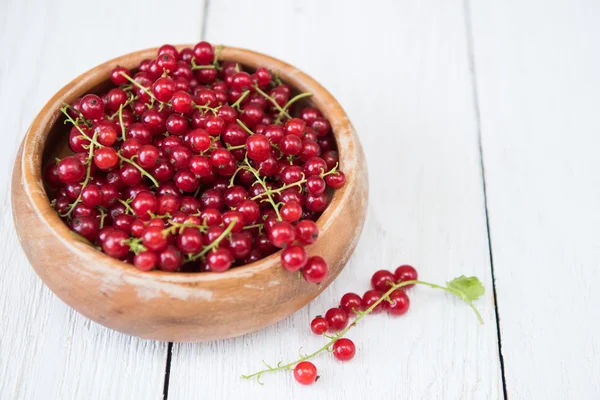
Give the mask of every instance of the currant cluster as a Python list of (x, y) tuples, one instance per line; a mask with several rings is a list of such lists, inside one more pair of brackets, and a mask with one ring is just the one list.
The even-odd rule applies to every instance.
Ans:
[[(339, 306), (328, 310), (324, 317), (319, 315), (312, 320), (310, 326), (312, 332), (318, 335), (324, 335), (328, 332), (340, 332), (348, 327), (350, 317), (363, 315), (367, 311), (371, 313), (378, 313), (384, 311), (393, 316), (399, 316), (405, 314), (408, 310), (411, 303), (405, 290), (415, 285), (409, 284), (387, 293), (396, 284), (403, 282), (415, 281), (419, 278), (416, 269), (409, 265), (401, 265), (393, 272), (386, 270), (380, 270), (374, 273), (371, 279), (371, 289), (365, 292), (362, 297), (352, 292), (344, 294), (341, 298)], [(333, 340), (331, 351), (335, 358), (341, 361), (347, 361), (352, 359), (357, 351), (353, 341), (340, 335), (336, 337), (327, 336)], [(297, 364), (294, 370), (294, 377), (301, 384), (312, 384), (317, 378), (315, 365), (308, 361), (304, 361)]]
[[(484, 320), (472, 302), (484, 295), (485, 290), (480, 280), (476, 277), (467, 277), (463, 275), (448, 282), (443, 286), (419, 280), (417, 272), (411, 265), (402, 265), (393, 272), (386, 270), (381, 270), (374, 273), (371, 279), (372, 289), (367, 291), (362, 297), (355, 293), (346, 293), (341, 299), (339, 307), (329, 309), (324, 317), (320, 316), (315, 317), (311, 323), (311, 329), (315, 334), (322, 335), (329, 340), (326, 344), (317, 350), (307, 355), (300, 354), (300, 359), (286, 363), (280, 362), (274, 367), (264, 362), (266, 369), (247, 375), (242, 375), (243, 380), (256, 378), (259, 383), (262, 376), (268, 373), (293, 370), (293, 375), (296, 381), (304, 385), (310, 385), (318, 379), (317, 369), (313, 363), (308, 361), (321, 354), (331, 352), (338, 361), (347, 361), (352, 359), (357, 351), (354, 342), (344, 336), (365, 317), (370, 314), (385, 311), (390, 315), (397, 316), (405, 314), (409, 310), (410, 302), (405, 290), (416, 284), (442, 290), (466, 302), (474, 312), (482, 325)], [(349, 319), (352, 315), (356, 317), (350, 325)]]
[(330, 124), (318, 109), (300, 104), (299, 100), (309, 97), (311, 93), (296, 94), (273, 72), (263, 67), (250, 72), (237, 62), (219, 62), (220, 49), (201, 41), (192, 48), (178, 50), (169, 44), (160, 47), (155, 59), (142, 61), (135, 71), (118, 66), (111, 71), (111, 86), (104, 93), (88, 93), (62, 108), (66, 123), (70, 123), (69, 142), (73, 155), (50, 162), (44, 171), (45, 183), (54, 190), (52, 205), (72, 230), (111, 257), (132, 263), (142, 271), (153, 270), (194, 272), (207, 271), (223, 272), (232, 267), (254, 262), (281, 249), (281, 263), (286, 270), (301, 273), (306, 281), (319, 284), (327, 275), (328, 263), (319, 256), (308, 257), (304, 247), (317, 241), (320, 232), (315, 222), (328, 205), (333, 190), (343, 186), (347, 178), (338, 168), (338, 155)]

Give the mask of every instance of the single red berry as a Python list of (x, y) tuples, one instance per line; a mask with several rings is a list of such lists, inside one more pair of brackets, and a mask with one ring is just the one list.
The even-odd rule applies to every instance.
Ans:
[(137, 160), (138, 164), (143, 168), (148, 169), (152, 168), (156, 165), (158, 160), (160, 156), (160, 152), (155, 146), (151, 145), (142, 145), (137, 152), (138, 159)]
[(236, 233), (232, 233), (229, 245), (229, 249), (235, 259), (244, 259), (249, 256), (252, 250), (252, 235), (246, 232)]
[(152, 89), (155, 97), (160, 101), (164, 102), (168, 102), (172, 97), (176, 90), (174, 81), (168, 77), (163, 77), (155, 81), (152, 87)]
[(356, 353), (356, 349), (354, 343), (350, 339), (346, 338), (340, 338), (335, 341), (333, 345), (333, 354), (335, 358), (341, 361), (347, 361), (352, 359)]
[(348, 322), (348, 314), (342, 309), (338, 307), (329, 309), (326, 313), (325, 317), (328, 323), (330, 331), (341, 331), (347, 326)]
[(103, 170), (107, 170), (116, 166), (119, 160), (117, 153), (115, 149), (111, 147), (102, 147), (104, 148), (97, 149), (94, 153), (93, 157), (94, 163), (99, 169)]
[(224, 272), (230, 268), (234, 260), (233, 256), (230, 250), (223, 248), (218, 248), (211, 251), (207, 254), (206, 260), (207, 264), (213, 272)]
[(267, 137), (263, 135), (259, 134), (254, 134), (248, 138), (246, 142), (247, 152), (249, 158), (255, 161), (263, 161), (267, 159), (271, 153), (271, 148), (270, 143)]
[(214, 51), (212, 45), (207, 42), (203, 41), (196, 44), (193, 48), (193, 52), (194, 58), (196, 63), (200, 65), (206, 65), (211, 64), (214, 58)]
[(329, 325), (326, 318), (323, 317), (319, 315), (319, 316), (315, 317), (311, 322), (311, 328), (312, 332), (318, 335), (322, 335), (324, 333), (329, 329)]
[(362, 299), (358, 294), (354, 293), (347, 293), (342, 296), (340, 303), (340, 307), (350, 315), (355, 314), (355, 311), (361, 311), (362, 303)]
[(315, 243), (319, 235), (319, 231), (316, 223), (310, 220), (300, 220), (296, 225), (296, 237), (302, 244), (309, 245)]
[(303, 211), (301, 206), (298, 202), (294, 201), (289, 201), (282, 206), (280, 210), (281, 215), (283, 220), (289, 222), (294, 222), (300, 219)]
[(86, 173), (86, 168), (77, 157), (73, 156), (63, 158), (58, 164), (57, 167), (57, 175), (60, 180), (64, 183), (76, 183), (82, 180)]
[[(415, 280), (419, 279), (418, 278), (418, 274), (415, 268), (409, 265), (401, 265), (395, 270), (394, 274), (395, 282), (397, 283)], [(400, 289), (406, 289), (415, 285), (413, 284), (409, 284), (411, 285), (404, 286)]]
[(389, 296), (389, 300), (386, 308), (387, 308), (388, 313), (395, 316), (399, 316), (404, 314), (408, 311), (410, 304), (410, 300), (408, 296), (404, 290), (397, 289), (392, 292)]
[(158, 257), (158, 265), (159, 269), (169, 272), (174, 272), (178, 270), (182, 264), (183, 260), (182, 254), (176, 247), (172, 245), (168, 245), (165, 249), (161, 251)]
[(294, 369), (293, 373), (295, 380), (299, 383), (303, 385), (310, 385), (316, 381), (318, 377), (317, 374), (317, 370), (313, 363), (308, 361), (304, 361), (297, 364)]
[(310, 125), (316, 118), (321, 117), (321, 113), (318, 109), (311, 107), (306, 107), (301, 111), (300, 116), (300, 118)]
[(306, 197), (306, 202), (305, 206), (307, 210), (316, 213), (324, 211), (327, 207), (329, 203), (329, 198), (326, 192), (319, 195), (315, 195), (309, 194)]
[(323, 257), (318, 256), (314, 256), (309, 258), (304, 268), (302, 268), (302, 276), (304, 280), (310, 283), (320, 283), (324, 281), (329, 271), (329, 267)]
[(192, 102), (192, 98), (190, 94), (184, 91), (175, 91), (171, 98), (171, 102), (173, 111), (180, 113), (187, 113), (191, 108)]
[(317, 132), (318, 136), (324, 136), (328, 134), (330, 130), (330, 125), (328, 120), (322, 117), (318, 117), (312, 122), (311, 127)]
[(282, 265), (287, 271), (294, 272), (298, 271), (306, 265), (308, 257), (304, 248), (300, 246), (294, 245), (286, 247), (281, 254), (281, 259)]
[(93, 120), (100, 119), (104, 114), (104, 104), (101, 98), (94, 94), (87, 94), (81, 99), (80, 110), (83, 116), (87, 119)]
[(135, 256), (133, 262), (138, 269), (142, 271), (149, 271), (155, 268), (158, 263), (158, 258), (157, 254), (151, 251), (144, 251)]
[(280, 148), (284, 155), (299, 155), (302, 150), (302, 141), (299, 136), (291, 135), (286, 135), (281, 139), (280, 144)]
[(82, 236), (89, 241), (92, 242), (95, 240), (98, 233), (99, 227), (95, 217), (89, 216), (82, 216), (74, 218), (71, 222), (71, 229), (78, 234)]
[(144, 231), (142, 235), (142, 243), (147, 249), (155, 252), (159, 252), (163, 250), (167, 246), (168, 242), (167, 237), (163, 232), (163, 227), (155, 226), (148, 226)]
[(102, 194), (98, 185), (88, 185), (82, 189), (81, 193), (81, 197), (82, 203), (89, 207), (96, 207), (100, 205), (102, 200)]
[(307, 178), (306, 185), (307, 191), (312, 195), (318, 195), (316, 196), (323, 194), (325, 191), (327, 186), (325, 180), (319, 176), (314, 175), (316, 176), (311, 176)]
[(379, 270), (372, 275), (371, 282), (371, 286), (376, 290), (381, 292), (385, 292), (391, 288), (395, 281), (394, 274), (387, 270)]
[(102, 242), (102, 250), (108, 255), (114, 258), (120, 259), (124, 257), (128, 254), (129, 250), (129, 246), (124, 242), (128, 239), (128, 235), (124, 232), (120, 230), (115, 229), (108, 232)]
[(203, 245), (203, 235), (198, 229), (194, 228), (186, 228), (181, 234), (177, 236), (176, 243), (177, 247), (183, 252), (187, 254), (193, 254), (197, 253), (202, 249)]
[(345, 184), (346, 180), (345, 174), (341, 171), (337, 171), (337, 172), (326, 176), (325, 179), (327, 184), (331, 187), (335, 189), (342, 187)]
[[(366, 310), (369, 308), (383, 296), (383, 293), (377, 290), (370, 290), (365, 292), (362, 298), (362, 310)], [(384, 310), (385, 305), (384, 304), (385, 301), (381, 301), (370, 313), (378, 313)]]
[(295, 228), (291, 224), (287, 222), (282, 221), (280, 222), (276, 222), (273, 226), (268, 232), (269, 238), (273, 245), (280, 248), (283, 248), (290, 245), (295, 239)]
[(288, 120), (284, 126), (284, 129), (287, 135), (288, 134), (294, 135), (300, 137), (301, 137), (304, 132), (306, 125), (305, 121), (302, 120), (298, 118), (293, 118), (289, 120)]
[(126, 68), (118, 66), (111, 71), (111, 79), (114, 84), (118, 86), (128, 83), (128, 80), (122, 75), (124, 74), (128, 76), (130, 76), (130, 71)]
[(151, 213), (156, 213), (158, 206), (158, 202), (156, 196), (150, 192), (144, 192), (138, 193), (131, 203), (131, 207), (134, 211), (138, 217), (145, 219), (149, 219)]
[(244, 218), (242, 213), (236, 210), (230, 210), (223, 213), (222, 218), (224, 226), (227, 227), (233, 223), (232, 232), (239, 232), (243, 229), (244, 225)]

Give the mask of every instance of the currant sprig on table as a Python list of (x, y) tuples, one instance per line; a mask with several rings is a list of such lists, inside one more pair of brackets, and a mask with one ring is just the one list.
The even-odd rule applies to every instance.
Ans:
[[(411, 302), (405, 290), (415, 285), (422, 285), (445, 291), (465, 301), (473, 310), (482, 325), (483, 319), (473, 303), (486, 292), (478, 278), (461, 276), (450, 281), (444, 286), (418, 280), (417, 272), (412, 266), (402, 265), (396, 269), (395, 273), (385, 270), (376, 271), (371, 280), (372, 289), (367, 291), (362, 297), (355, 293), (348, 293), (341, 297), (340, 306), (328, 310), (324, 317), (320, 316), (315, 317), (311, 323), (311, 329), (315, 334), (322, 335), (329, 340), (322, 347), (309, 354), (303, 355), (291, 362), (278, 362), (275, 367), (263, 362), (266, 368), (251, 374), (240, 376), (244, 379), (255, 379), (262, 385), (261, 378), (264, 374), (276, 372), (293, 370), (294, 377), (300, 384), (307, 385), (314, 383), (318, 378), (317, 369), (313, 363), (309, 361), (323, 353), (332, 353), (334, 357), (340, 361), (348, 361), (354, 357), (356, 350), (354, 342), (344, 336), (367, 315), (384, 311), (393, 316), (404, 315), (408, 310)], [(353, 322), (349, 324), (349, 317), (356, 316)], [(327, 334), (328, 330), (335, 333), (331, 335)]]
[(327, 261), (318, 256), (308, 257), (305, 247), (314, 243), (320, 234), (315, 222), (328, 205), (333, 191), (343, 186), (346, 178), (340, 167), (336, 146), (329, 122), (318, 109), (306, 104), (312, 93), (296, 93), (273, 72), (263, 67), (250, 71), (238, 63), (219, 60), (221, 48), (213, 48), (208, 42), (201, 42), (191, 48), (179, 50), (169, 45), (161, 46), (154, 59), (142, 60), (134, 70), (115, 65), (110, 75), (111, 86), (101, 92), (87, 93), (60, 108), (68, 127), (68, 142), (73, 154), (47, 163), (45, 183), (53, 189), (51, 203), (68, 226), (85, 241), (110, 256), (133, 264), (141, 270), (183, 271), (187, 272), (222, 271), (259, 260), (279, 250), (283, 269), (300, 274), (307, 282), (320, 283), (328, 276)]

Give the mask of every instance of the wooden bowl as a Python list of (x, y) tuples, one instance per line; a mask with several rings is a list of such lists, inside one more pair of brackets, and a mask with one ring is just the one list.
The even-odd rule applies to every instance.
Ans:
[(317, 106), (330, 121), (339, 148), (341, 168), (347, 175), (347, 184), (335, 192), (331, 203), (318, 221), (320, 236), (317, 243), (308, 248), (309, 255), (321, 255), (329, 262), (330, 273), (326, 281), (318, 285), (310, 284), (281, 268), (279, 252), (251, 264), (220, 273), (170, 273), (159, 271), (141, 272), (133, 266), (108, 257), (75, 237), (50, 205), (42, 180), (43, 164), (55, 156), (67, 154), (67, 137), (59, 109), (64, 102), (69, 103), (84, 93), (102, 87), (108, 80), (111, 69), (117, 65), (134, 69), (142, 59), (155, 57), (157, 49), (138, 51), (104, 63), (78, 77), (55, 94), (36, 117), (23, 140), (15, 162), (12, 184), (12, 200), (14, 220), (20, 241), (30, 262), (44, 283), (64, 302), (85, 316), (107, 327), (139, 337), (168, 341), (202, 341), (233, 337), (255, 331), (278, 321), (300, 309), (322, 292), (339, 274), (356, 246), (365, 218), (368, 194), (367, 172), (362, 148), (347, 115), (334, 97), (310, 76), (279, 60), (259, 53), (225, 46), (220, 56), (221, 60), (236, 61), (251, 68), (263, 66), (278, 72), (283, 80), (299, 91), (313, 93), (310, 102)]

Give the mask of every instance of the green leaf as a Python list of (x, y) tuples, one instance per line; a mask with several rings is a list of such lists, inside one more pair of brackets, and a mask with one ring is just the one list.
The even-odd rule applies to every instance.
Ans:
[(461, 297), (464, 299), (472, 301), (476, 300), (480, 297), (485, 293), (485, 289), (480, 280), (476, 277), (467, 277), (463, 275), (458, 277), (447, 283), (448, 288), (457, 292), (460, 293)]

